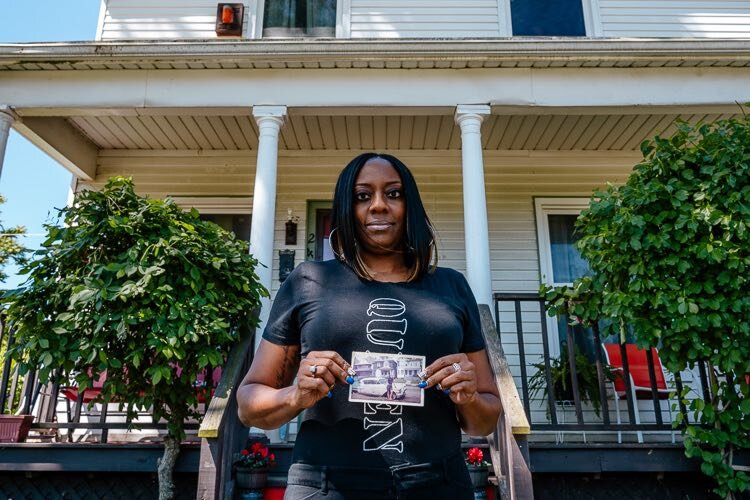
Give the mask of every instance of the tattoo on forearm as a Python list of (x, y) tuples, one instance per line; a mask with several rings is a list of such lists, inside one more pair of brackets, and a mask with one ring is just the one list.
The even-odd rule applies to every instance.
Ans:
[(284, 387), (290, 383), (291, 379), (290, 374), (293, 374), (300, 361), (300, 357), (299, 354), (300, 350), (298, 346), (283, 346), (284, 354), (284, 359), (281, 366), (277, 372), (276, 377), (276, 388), (279, 389)]

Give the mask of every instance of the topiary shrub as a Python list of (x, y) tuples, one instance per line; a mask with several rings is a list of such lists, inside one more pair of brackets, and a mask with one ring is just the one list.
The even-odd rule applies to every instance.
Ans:
[(23, 372), (36, 367), (42, 381), (74, 378), (82, 391), (106, 369), (107, 377), (102, 388), (101, 402), (118, 401), (125, 405), (130, 423), (139, 409), (151, 409), (155, 420), (165, 419), (168, 427), (164, 456), (159, 466), (160, 498), (173, 497), (172, 470), (184, 435), (184, 419), (197, 415), (197, 396), (194, 382), (200, 374), (222, 365), (231, 346), (238, 340), (238, 326), (258, 323), (254, 313), (266, 291), (258, 282), (254, 271), (257, 261), (248, 254), (248, 245), (211, 222), (201, 221), (196, 210), (184, 211), (170, 201), (148, 199), (135, 194), (132, 179), (112, 178), (101, 191), (79, 192), (73, 205), (60, 211), (65, 221), (63, 227), (47, 226), (48, 238), (22, 271), (29, 277), (22, 287), (7, 294), (9, 319), (15, 323), (16, 338), (8, 353), (20, 363)]

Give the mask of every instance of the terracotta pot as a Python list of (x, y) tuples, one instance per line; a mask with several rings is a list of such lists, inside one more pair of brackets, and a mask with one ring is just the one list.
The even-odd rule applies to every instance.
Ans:
[(265, 468), (260, 469), (236, 466), (235, 471), (235, 481), (238, 488), (249, 490), (255, 490), (264, 488), (267, 483), (268, 470)]
[(17, 442), (22, 442), (26, 439), (34, 417), (31, 415), (0, 415), (0, 443)]
[(474, 488), (481, 488), (485, 487), (488, 483), (489, 470), (487, 466), (473, 466), (469, 465), (468, 468), (471, 481)]

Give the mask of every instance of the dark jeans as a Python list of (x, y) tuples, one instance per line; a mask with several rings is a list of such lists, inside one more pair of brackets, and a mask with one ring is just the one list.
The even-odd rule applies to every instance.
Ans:
[(317, 466), (299, 463), (292, 465), (289, 471), (285, 500), (383, 500), (387, 499), (410, 500), (470, 500), (474, 498), (472, 485), (462, 455), (459, 453), (441, 462), (411, 465), (388, 469), (374, 469), (347, 467), (335, 467)]

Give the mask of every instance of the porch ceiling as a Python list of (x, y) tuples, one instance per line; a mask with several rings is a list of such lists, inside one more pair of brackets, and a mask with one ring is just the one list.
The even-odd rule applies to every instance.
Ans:
[[(667, 112), (634, 114), (624, 113), (541, 113), (537, 111), (524, 114), (514, 113), (492, 114), (483, 123), (483, 146), (485, 150), (524, 150), (547, 151), (592, 150), (633, 151), (645, 138), (671, 133), (677, 117), (692, 122), (729, 117), (733, 114), (682, 113)], [(256, 150), (258, 129), (250, 114), (158, 114), (115, 113), (67, 117), (68, 121), (101, 149), (160, 150)], [(384, 116), (329, 114), (292, 113), (281, 131), (279, 146), (282, 150), (440, 150), (460, 149), (460, 131), (450, 114)]]

